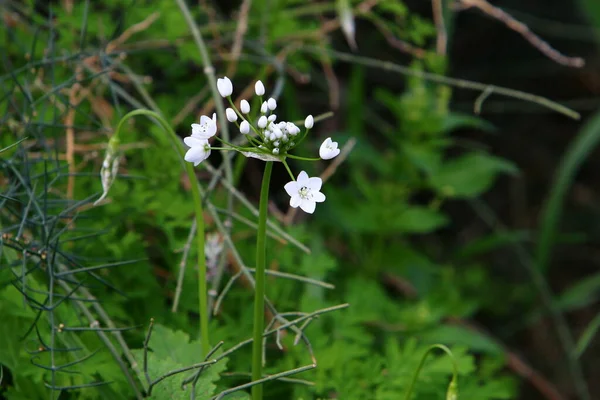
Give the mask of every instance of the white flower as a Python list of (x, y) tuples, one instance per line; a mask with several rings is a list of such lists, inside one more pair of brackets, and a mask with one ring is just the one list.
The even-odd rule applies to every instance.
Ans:
[(340, 152), (337, 142), (333, 142), (330, 137), (324, 141), (320, 147), (319, 152), (320, 158), (324, 160), (328, 160), (333, 158), (337, 156)]
[(308, 115), (305, 120), (304, 125), (307, 129), (311, 129), (312, 128), (314, 124), (314, 120), (312, 115)]
[(195, 167), (196, 166), (203, 161), (208, 158), (211, 152), (209, 143), (207, 139), (202, 139), (195, 137), (191, 136), (184, 138), (184, 143), (191, 148), (186, 152), (184, 157), (185, 161), (193, 162)]
[(260, 117), (257, 123), (257, 124), (259, 128), (264, 129), (266, 127), (267, 123), (268, 122), (266, 117), (264, 115)]
[(265, 114), (268, 110), (268, 105), (266, 101), (264, 101), (261, 106), (261, 113)]
[(245, 120), (241, 122), (240, 127), (240, 132), (243, 134), (248, 134), (250, 130), (250, 126), (248, 122), (248, 121)]
[(241, 112), (245, 114), (249, 112), (250, 112), (250, 105), (248, 101), (244, 99), (240, 101), (240, 108)]
[(284, 187), (290, 198), (290, 206), (294, 208), (300, 207), (304, 211), (311, 214), (314, 212), (317, 202), (324, 202), (326, 198), (324, 194), (320, 192), (322, 181), (320, 177), (309, 177), (305, 171), (301, 171), (296, 181), (288, 182)]
[(296, 125), (291, 122), (286, 122), (285, 125), (284, 129), (290, 134), (293, 136), (299, 133), (300, 133), (301, 130)]
[(199, 124), (195, 123), (191, 125), (192, 129), (192, 135), (190, 136), (200, 139), (208, 139), (216, 134), (217, 128), (216, 119), (216, 115), (214, 112), (212, 119), (206, 116), (201, 116)]
[(263, 84), (259, 79), (255, 84), (255, 91), (256, 95), (260, 96), (264, 95), (265, 92), (265, 88)]
[(273, 98), (269, 98), (267, 102), (268, 109), (272, 111), (276, 109), (277, 105), (277, 103), (275, 99)]
[(226, 111), (226, 116), (229, 122), (233, 122), (237, 121), (238, 116), (232, 108), (227, 108)]
[(270, 122), (274, 122), (275, 121), (277, 117), (276, 114), (272, 114), (268, 117), (268, 121)]
[(218, 90), (222, 97), (227, 97), (231, 95), (233, 90), (233, 86), (232, 83), (228, 77), (223, 77), (225, 78), (219, 78), (217, 81), (217, 86)]
[(272, 151), (272, 152), (274, 155), (278, 155), (279, 153), (279, 148), (274, 148)]

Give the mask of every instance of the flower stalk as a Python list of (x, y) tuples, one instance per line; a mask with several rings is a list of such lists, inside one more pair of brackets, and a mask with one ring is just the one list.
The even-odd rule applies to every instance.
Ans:
[[(210, 345), (208, 323), (208, 306), (206, 272), (207, 271), (204, 251), (205, 245), (205, 234), (202, 201), (192, 163), (186, 162), (185, 167), (186, 172), (191, 183), (191, 189), (194, 205), (195, 217), (197, 226), (196, 237), (196, 243), (199, 273), (198, 278), (199, 311), (200, 327), (200, 338), (202, 353), (205, 356), (210, 350)], [(121, 141), (120, 136), (124, 122), (133, 117), (140, 115), (146, 116), (157, 122), (160, 127), (167, 133), (169, 138), (177, 150), (180, 157), (184, 159), (186, 153), (186, 149), (177, 135), (168, 123), (157, 113), (153, 111), (145, 109), (139, 109), (130, 112), (123, 116), (119, 122), (115, 132), (110, 140), (107, 152), (107, 157), (114, 161), (104, 163), (101, 172), (104, 193), (101, 198), (105, 197), (116, 175), (114, 164), (118, 158), (115, 153), (118, 151), (117, 147)]]
[(427, 350), (422, 357), (420, 362), (416, 370), (409, 387), (404, 398), (406, 400), (410, 400), (415, 384), (420, 372), (424, 365), (426, 359), (430, 353), (434, 350), (438, 349), (443, 351), (451, 358), (453, 365), (453, 376), (448, 388), (446, 395), (446, 400), (458, 400), (458, 365), (456, 359), (449, 348), (447, 346), (440, 344), (436, 344), (429, 346)]
[[(258, 229), (257, 234), (256, 257), (255, 288), (254, 310), (253, 333), (252, 360), (252, 380), (255, 381), (262, 379), (262, 357), (263, 351), (262, 347), (263, 343), (262, 339), (264, 327), (264, 307), (265, 285), (266, 253), (266, 228), (268, 209), (268, 201), (270, 180), (273, 163), (272, 161), (266, 161), (262, 182), (260, 195)], [(252, 400), (262, 400), (262, 395), (263, 389), (261, 383), (252, 387)]]

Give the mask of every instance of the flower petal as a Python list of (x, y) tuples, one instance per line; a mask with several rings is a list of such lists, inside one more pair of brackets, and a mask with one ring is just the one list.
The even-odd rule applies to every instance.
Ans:
[(302, 204), (302, 200), (298, 194), (297, 195), (297, 192), (295, 196), (291, 196), (290, 201), (290, 206), (294, 208), (296, 208)]
[(316, 207), (316, 203), (314, 201), (305, 199), (300, 203), (300, 208), (307, 213), (311, 214), (314, 212)]
[(306, 187), (307, 185), (312, 191), (317, 192), (321, 189), (322, 185), (322, 179), (318, 177), (312, 177), (307, 179)]
[(198, 163), (202, 161), (206, 158), (206, 153), (203, 147), (191, 147), (186, 153), (184, 157), (185, 161)]
[(206, 145), (209, 142), (205, 139), (202, 139), (198, 137), (190, 136), (184, 138), (184, 142), (187, 146), (192, 147), (197, 147)]
[(286, 184), (285, 184), (284, 188), (290, 197), (298, 196), (298, 186), (296, 181), (291, 181)]
[(314, 192), (313, 195), (313, 200), (316, 202), (323, 202), (326, 200), (326, 196), (323, 193), (319, 192)]
[(301, 171), (298, 176), (297, 178), (297, 182), (305, 181), (308, 180), (309, 176), (308, 175), (305, 171)]

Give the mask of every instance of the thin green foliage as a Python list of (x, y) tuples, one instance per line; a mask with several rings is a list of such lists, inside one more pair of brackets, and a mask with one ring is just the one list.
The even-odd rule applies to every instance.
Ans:
[[(454, 133), (462, 129), (491, 131), (495, 128), (481, 118), (451, 111), (452, 90), (466, 89), (481, 92), (477, 110), (486, 113), (486, 95), (497, 94), (533, 102), (573, 118), (579, 114), (548, 99), (520, 91), (446, 77), (447, 59), (430, 48), (437, 35), (435, 24), (396, 0), (384, 0), (365, 10), (363, 2), (242, 1), (232, 10), (210, 1), (201, 7), (182, 1), (137, 2), (134, 7), (119, 0), (102, 2), (2, 2), (0, 11), (8, 26), (1, 36), (0, 106), (3, 112), (0, 156), (0, 338), (0, 396), (9, 399), (140, 399), (145, 398), (248, 399), (252, 391), (267, 399), (341, 398), (346, 399), (450, 398), (511, 399), (519, 393), (516, 374), (506, 368), (509, 355), (502, 339), (471, 328), (469, 322), (479, 317), (522, 322), (519, 314), (542, 315), (532, 302), (530, 285), (504, 281), (482, 257), (492, 252), (538, 240), (535, 262), (544, 285), (552, 248), (561, 236), (558, 222), (566, 194), (578, 169), (596, 143), (597, 116), (584, 129), (562, 162), (538, 237), (527, 231), (476, 233), (465, 245), (446, 234), (459, 221), (451, 208), (479, 199), (501, 179), (519, 174), (517, 165), (477, 146), (466, 146)], [(256, 182), (264, 165), (227, 155), (212, 157), (206, 168), (181, 174), (182, 138), (199, 115), (217, 111), (221, 134), (235, 143), (237, 132), (229, 132), (214, 79), (227, 73), (250, 89), (257, 78), (273, 84), (272, 96), (285, 105), (285, 116), (295, 120), (309, 112), (328, 117), (314, 125), (319, 133), (356, 146), (327, 171), (327, 200), (309, 221), (287, 211), (288, 198), (281, 194), (282, 177), (274, 170), (271, 191)], [(593, 303), (598, 282), (593, 276), (550, 299), (559, 310), (574, 310)], [(398, 39), (423, 54), (406, 67), (392, 62), (382, 34)], [(590, 348), (598, 329), (597, 316), (571, 347), (574, 361)], [(112, 186), (98, 207), (103, 158), (108, 150)], [(359, 50), (372, 47), (373, 58), (348, 53), (354, 39)], [(308, 157), (316, 156), (320, 140), (306, 139)], [(452, 10), (446, 10), (449, 35), (454, 28)], [(443, 348), (454, 355), (429, 354), (430, 348)], [(330, 111), (341, 88), (340, 108)], [(156, 121), (128, 118), (142, 113)], [(129, 140), (115, 143), (125, 130)], [(406, 85), (395, 85), (400, 76)]]

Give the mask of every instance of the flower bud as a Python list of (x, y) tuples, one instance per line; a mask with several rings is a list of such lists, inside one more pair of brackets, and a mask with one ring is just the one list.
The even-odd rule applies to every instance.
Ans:
[(240, 127), (240, 132), (243, 134), (248, 134), (250, 131), (250, 126), (248, 122), (248, 121), (245, 120), (241, 122)]
[(255, 84), (255, 91), (256, 95), (260, 96), (264, 95), (265, 92), (265, 88), (263, 84), (259, 79)]
[(243, 99), (245, 100), (241, 100), (240, 105), (240, 111), (245, 114), (248, 114), (246, 113), (250, 112), (250, 105), (247, 100)]
[(305, 120), (304, 124), (307, 129), (311, 129), (312, 128), (314, 124), (314, 120), (312, 115), (308, 115)]
[(231, 95), (233, 90), (233, 86), (232, 83), (229, 78), (225, 77), (223, 78), (219, 78), (217, 81), (217, 87), (219, 92), (222, 97), (227, 97)]
[(456, 381), (453, 376), (453, 378), (449, 385), (446, 395), (446, 400), (457, 400), (458, 398), (458, 386)]
[(227, 108), (226, 111), (226, 115), (227, 119), (229, 122), (233, 122), (237, 121), (238, 116), (232, 108)]
[(260, 112), (264, 114), (268, 111), (268, 106), (266, 101), (262, 103)]
[(264, 115), (260, 117), (257, 124), (259, 128), (264, 129), (266, 127), (267, 123), (268, 122), (266, 117)]
[(276, 120), (277, 116), (275, 114), (271, 114), (268, 118), (269, 123), (270, 122), (274, 122)]
[(268, 108), (272, 111), (276, 109), (277, 105), (277, 103), (275, 99), (273, 98), (269, 98), (267, 102), (267, 104)]
[(274, 148), (272, 151), (272, 152), (274, 155), (278, 155), (279, 153), (279, 148)]

